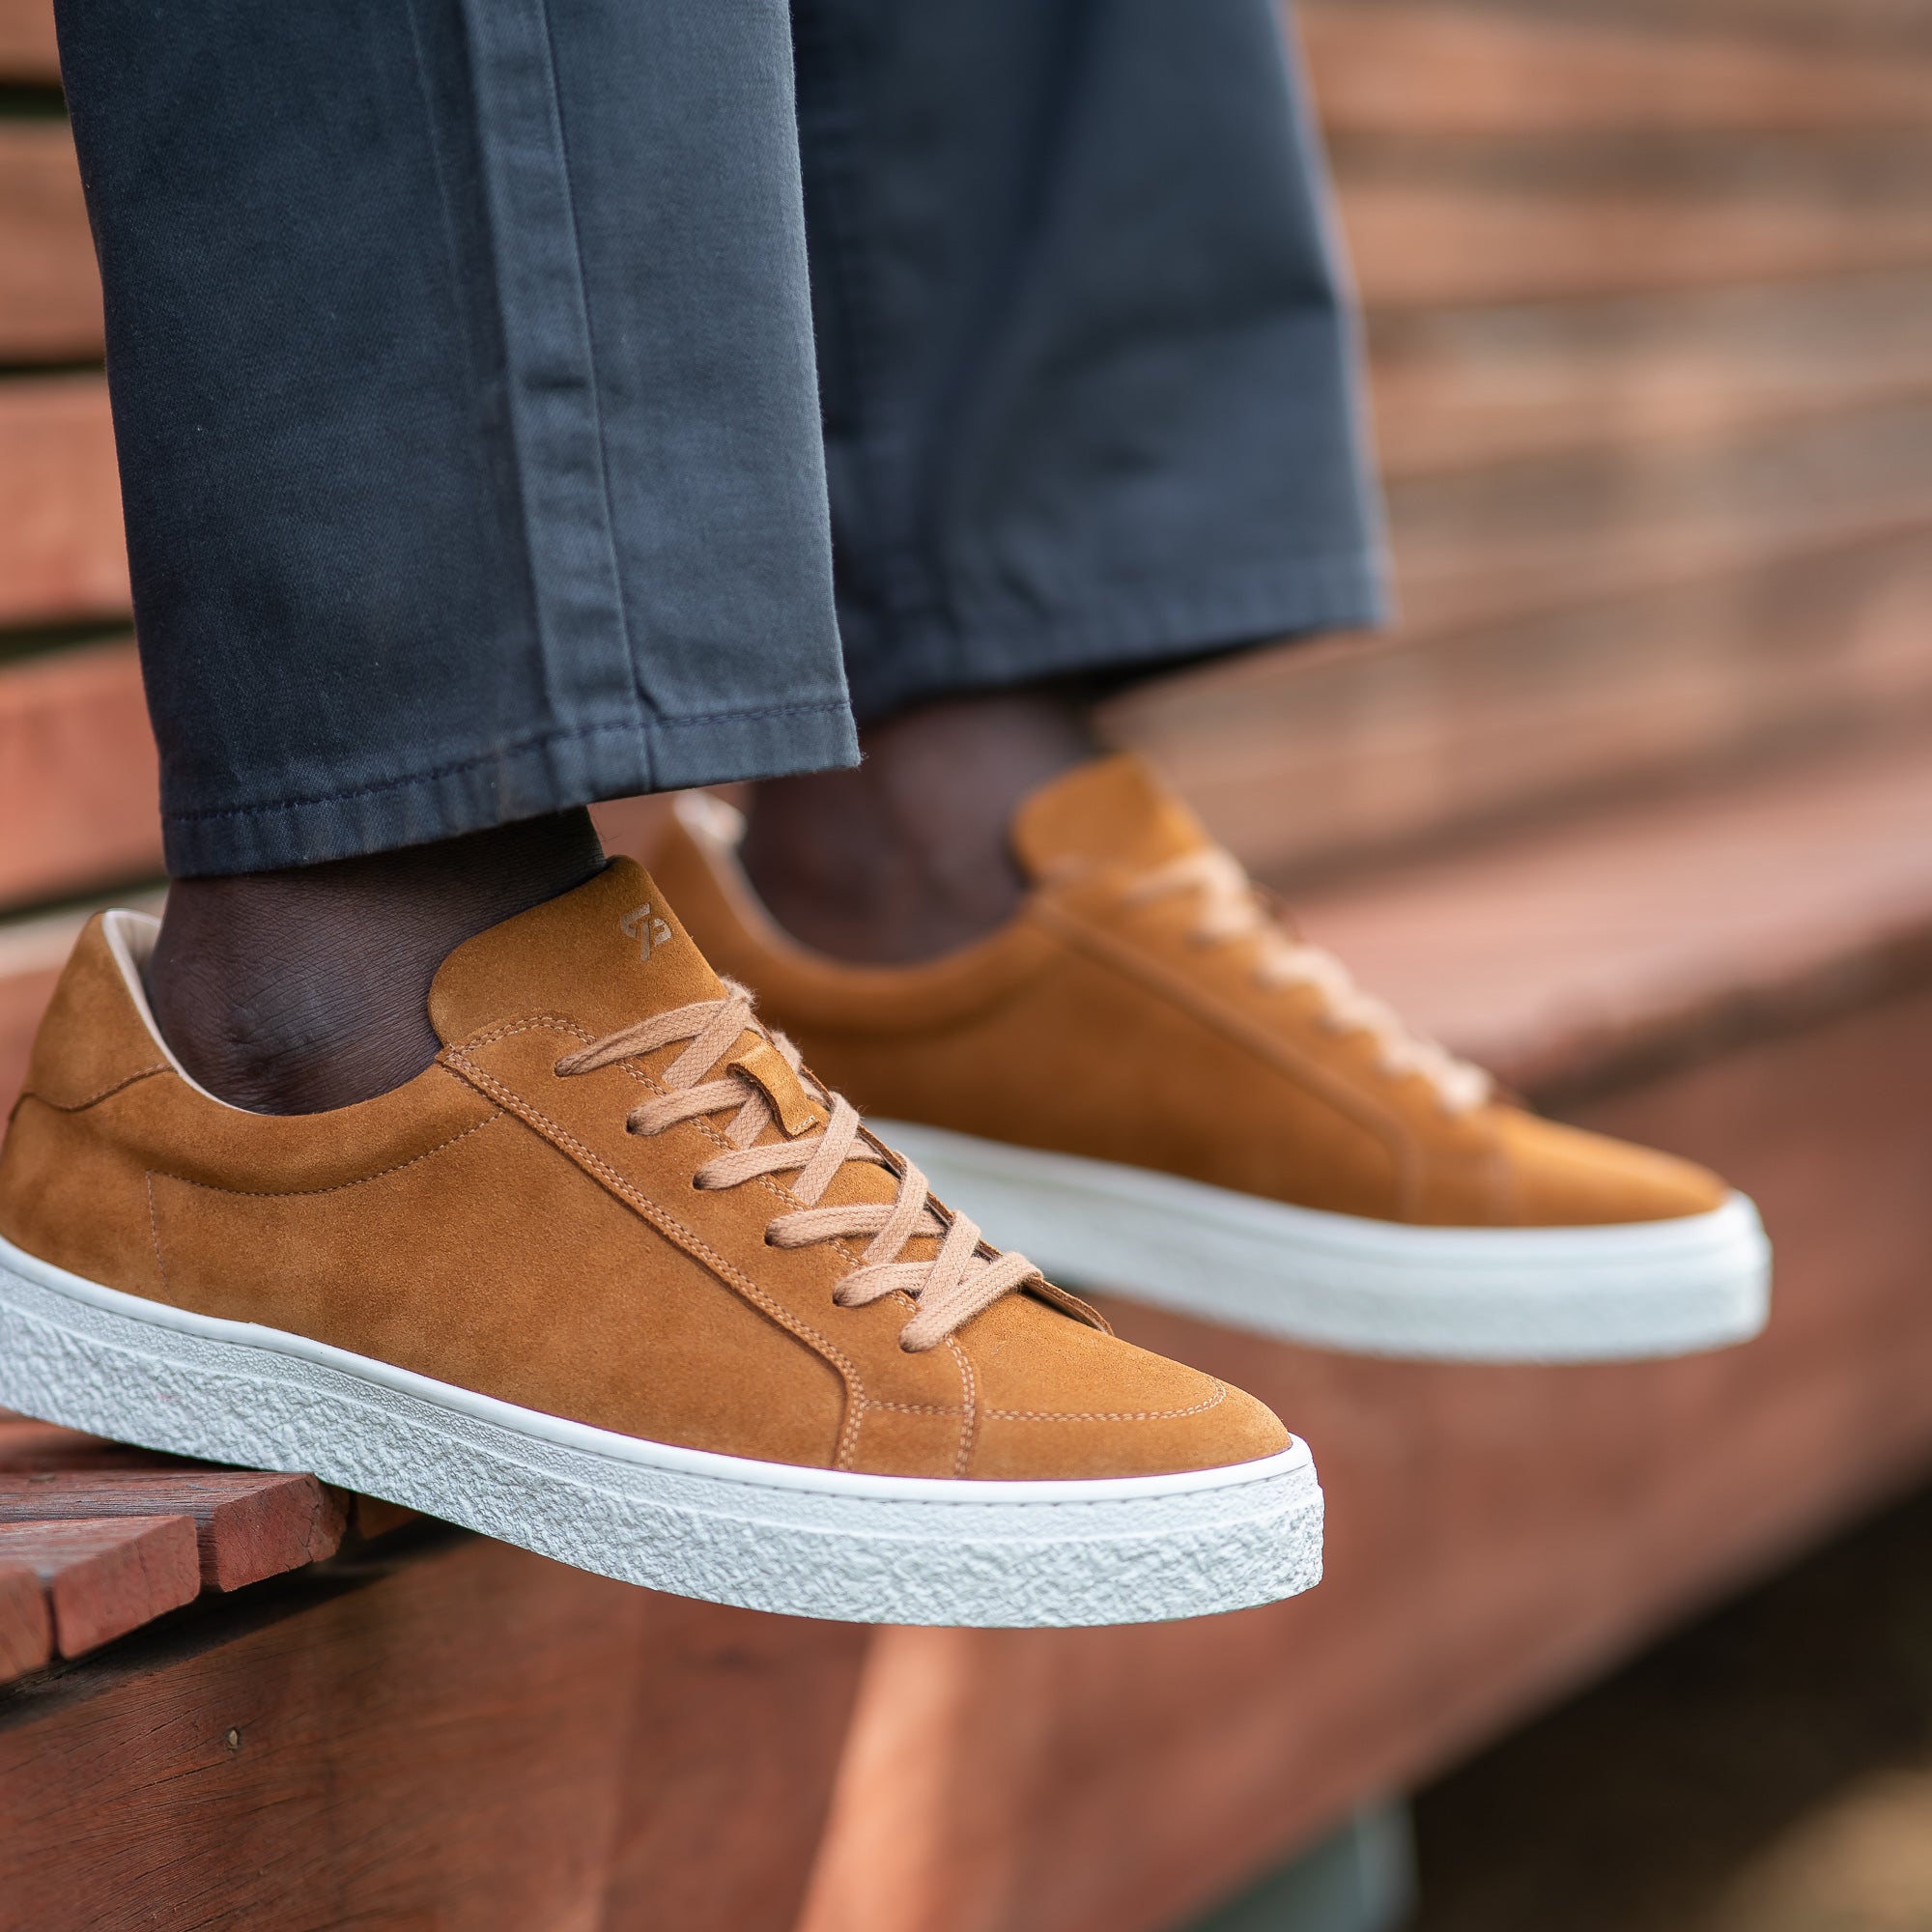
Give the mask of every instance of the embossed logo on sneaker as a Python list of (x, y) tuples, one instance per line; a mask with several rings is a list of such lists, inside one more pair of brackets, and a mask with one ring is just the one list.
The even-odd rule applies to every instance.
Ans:
[(626, 914), (620, 921), (620, 928), (625, 937), (639, 941), (639, 959), (647, 961), (656, 947), (668, 941), (672, 936), (672, 930), (666, 920), (655, 914), (652, 905), (645, 903)]

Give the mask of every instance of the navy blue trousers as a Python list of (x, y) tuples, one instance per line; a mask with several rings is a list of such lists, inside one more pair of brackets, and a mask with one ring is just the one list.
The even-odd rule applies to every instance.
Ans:
[(1338, 273), (1320, 157), (1272, 0), (384, 0), (59, 1), (62, 63), (105, 288), (108, 358), (143, 668), (160, 752), (168, 864), (177, 876), (267, 869), (414, 843), (615, 795), (850, 763), (859, 721), (950, 693), (1156, 664), (1377, 615), (1378, 518), (1359, 445), (1352, 323)]

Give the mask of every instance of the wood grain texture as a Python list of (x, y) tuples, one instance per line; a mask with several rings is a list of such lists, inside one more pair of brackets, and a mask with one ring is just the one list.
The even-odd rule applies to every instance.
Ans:
[(1805, 417), (1710, 445), (1647, 447), (1639, 451), (1525, 461), (1455, 477), (1424, 477), (1397, 483), (1389, 493), (1405, 626), (1413, 636), (1494, 624), (1536, 611), (1558, 611), (1664, 583), (1717, 579), (1868, 539), (1932, 529), (1932, 399)]
[(43, 968), (0, 977), (0, 1117), (10, 1114), (24, 1080), (33, 1036), (58, 977), (56, 968)]
[(1642, 130), (1815, 133), (1866, 130), (1881, 126), (1921, 129), (1932, 117), (1932, 63), (1922, 49), (1874, 36), (1769, 33), (1763, 20), (1722, 22), (1709, 7), (1679, 8), (1670, 17), (1630, 7), (1581, 11), (1485, 5), (1416, 4), (1416, 0), (1301, 0), (1295, 8), (1324, 125), (1332, 133), (1468, 138)]
[(1695, 141), (1648, 137), (1605, 151), (1559, 139), (1461, 149), (1424, 142), (1338, 142), (1334, 159), (1342, 220), (1364, 298), (1373, 309), (1493, 304), (1852, 274), (1932, 262), (1932, 142), (1899, 135), (1812, 146), (1768, 140)]
[(99, 284), (71, 140), (64, 121), (26, 119), (0, 123), (0, 362), (80, 360), (99, 356), (103, 345)]
[(161, 869), (157, 759), (132, 643), (112, 640), (0, 664), (0, 906), (155, 873)]
[(180, 1459), (40, 1421), (0, 1417), (0, 1474), (14, 1475), (60, 1470), (184, 1466)]
[(210, 1590), (231, 1591), (329, 1555), (340, 1546), (347, 1519), (346, 1497), (306, 1476), (204, 1468), (173, 1470), (138, 1469), (61, 1470), (19, 1475), (0, 1474), (0, 1523), (116, 1516), (183, 1515), (192, 1519), (197, 1532), (202, 1583)]
[(0, 383), (0, 626), (126, 617), (130, 600), (114, 442), (104, 377), (77, 376)]
[(1688, 291), (1589, 301), (1378, 313), (1370, 322), (1377, 442), (1384, 474), (1402, 479), (1566, 452), (1623, 457), (1651, 448), (1713, 447), (1766, 426), (1895, 402), (1922, 403), (1932, 391), (1932, 346), (1922, 323), (1932, 308), (1932, 270), (1910, 270), (1817, 282)]
[(49, 85), (59, 83), (59, 66), (51, 0), (0, 0), (0, 79), (19, 83)]
[(1561, 819), (1300, 895), (1296, 915), (1309, 936), (1336, 951), (1423, 1030), (1493, 1065), (1516, 1087), (1542, 1094), (1592, 1086), (1665, 1055), (1789, 1028), (1932, 971), (1932, 741), (1921, 731), (1731, 780), (1633, 798), (1581, 818)]
[(0, 1564), (15, 1564), (35, 1571), (47, 1595), (55, 1645), (62, 1657), (76, 1658), (193, 1601), (201, 1588), (194, 1523), (185, 1516), (117, 1514), (114, 1518), (13, 1521), (0, 1514)]
[(1623, 594), (1437, 637), (1406, 632), (1262, 652), (1143, 689), (1108, 709), (1107, 731), (1160, 762), (1233, 848), (1279, 882), (1383, 852), (1663, 781), (1674, 772), (1720, 770), (1747, 756), (1932, 715), (1932, 542), (1913, 530), (1816, 554), (1770, 557), (1755, 568)]
[(53, 1656), (52, 1618), (46, 1593), (37, 1570), (20, 1562), (0, 1560), (0, 1687), (43, 1666)]
[(236, 1599), (222, 1638), (198, 1625), (164, 1641), (138, 1638), (0, 1713), (0, 1924), (9, 1932), (127, 1932), (177, 1916), (185, 1900), (248, 1932), (310, 1932), (352, 1923), (505, 1932), (569, 1927), (581, 1932), (788, 1932), (798, 1915), (868, 1632), (674, 1602), (478, 1540), (463, 1540), (352, 1578), (316, 1573), (276, 1587), (271, 1617)]

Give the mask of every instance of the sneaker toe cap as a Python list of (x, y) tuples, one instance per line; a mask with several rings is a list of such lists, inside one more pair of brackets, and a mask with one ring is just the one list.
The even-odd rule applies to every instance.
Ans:
[(974, 1350), (980, 1415), (970, 1472), (974, 1477), (1006, 1480), (1089, 1479), (1192, 1471), (1238, 1464), (1277, 1454), (1292, 1443), (1291, 1434), (1264, 1404), (1217, 1378), (1037, 1308), (1015, 1307), (1006, 1320)]
[(1670, 1220), (1711, 1212), (1723, 1206), (1732, 1191), (1719, 1177), (1691, 1162), (1622, 1141), (1512, 1111), (1505, 1118), (1501, 1138), (1511, 1169), (1513, 1207), (1520, 1223), (1535, 1226), (1590, 1226)]

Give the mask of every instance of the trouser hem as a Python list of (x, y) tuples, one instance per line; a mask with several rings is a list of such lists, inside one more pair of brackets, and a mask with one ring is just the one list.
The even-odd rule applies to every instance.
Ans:
[(679, 719), (623, 719), (552, 733), (513, 746), (446, 758), (431, 767), (323, 794), (223, 809), (163, 812), (164, 850), (168, 871), (177, 878), (282, 869), (421, 844), (611, 798), (852, 765), (859, 753), (849, 706), (837, 697)]

